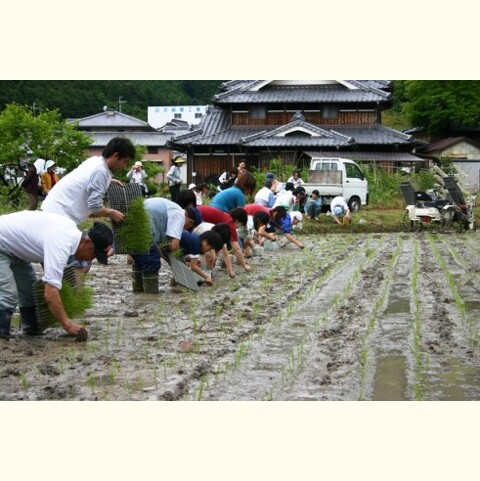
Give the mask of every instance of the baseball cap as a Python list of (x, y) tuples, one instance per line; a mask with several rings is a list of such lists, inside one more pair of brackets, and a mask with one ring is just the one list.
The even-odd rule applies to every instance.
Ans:
[(102, 223), (98, 222), (94, 222), (93, 227), (88, 231), (88, 235), (94, 245), (95, 256), (98, 261), (103, 264), (108, 264), (108, 258), (105, 249), (109, 247), (113, 244), (113, 233), (110, 228), (106, 225)]
[(334, 209), (334, 215), (338, 215), (342, 214), (343, 210), (341, 206), (335, 206)]
[(272, 173), (267, 173), (266, 178), (268, 179), (272, 179), (274, 178), (274, 174)]
[(185, 210), (189, 218), (191, 218), (194, 222), (194, 227), (196, 227), (204, 221), (200, 212), (197, 208), (189, 207), (188, 206)]

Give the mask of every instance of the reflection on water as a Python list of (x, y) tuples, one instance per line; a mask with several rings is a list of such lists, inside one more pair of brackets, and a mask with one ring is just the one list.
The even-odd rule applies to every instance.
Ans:
[(378, 359), (377, 367), (375, 377), (375, 383), (373, 396), (373, 400), (380, 401), (397, 401), (406, 400), (406, 393), (407, 383), (405, 358), (402, 356), (389, 356)]

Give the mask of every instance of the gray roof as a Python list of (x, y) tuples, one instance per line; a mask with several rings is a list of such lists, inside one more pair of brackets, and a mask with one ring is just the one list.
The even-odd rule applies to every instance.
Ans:
[(423, 162), (426, 160), (406, 152), (372, 152), (340, 151), (324, 151), (320, 152), (316, 151), (307, 151), (303, 154), (309, 157), (331, 158), (332, 157), (342, 157), (349, 158), (353, 160), (364, 161), (394, 161)]
[(97, 114), (78, 119), (70, 120), (71, 123), (75, 123), (78, 129), (103, 128), (141, 128), (147, 130), (155, 130), (148, 123), (136, 118), (117, 111), (108, 110)]
[(383, 89), (389, 89), (390, 81), (360, 80), (332, 81), (336, 83), (321, 84), (315, 85), (313, 81), (311, 85), (278, 85), (261, 80), (246, 80), (242, 81), (232, 81), (224, 83), (221, 87), (223, 91), (213, 97), (213, 103), (225, 105), (227, 104), (282, 103), (347, 103), (351, 102), (360, 103), (384, 102), (390, 100), (391, 94)]
[(105, 132), (90, 132), (86, 133), (93, 139), (90, 147), (104, 147), (113, 137), (125, 137), (131, 140), (134, 145), (149, 147), (166, 147), (167, 142), (171, 139), (171, 134), (167, 134), (158, 132)]
[[(314, 148), (339, 146), (356, 144), (367, 145), (383, 145), (402, 144), (409, 145), (416, 142), (410, 135), (376, 124), (368, 126), (331, 126), (322, 128), (302, 120), (295, 120), (283, 126), (239, 127), (229, 127), (229, 113), (220, 108), (213, 107), (209, 109), (202, 122), (197, 129), (183, 135), (172, 137), (172, 144), (183, 145), (191, 144), (195, 146), (232, 145), (240, 144), (246, 147), (296, 147), (300, 146)], [(295, 135), (279, 136), (279, 134), (293, 127), (301, 127), (321, 135), (315, 136)]]

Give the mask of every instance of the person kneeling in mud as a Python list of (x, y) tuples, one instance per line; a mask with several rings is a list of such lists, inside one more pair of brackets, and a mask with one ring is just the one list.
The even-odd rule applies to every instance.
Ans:
[(213, 285), (211, 269), (202, 270), (202, 264), (200, 258), (201, 254), (206, 254), (212, 251), (217, 252), (221, 250), (224, 244), (222, 238), (219, 233), (212, 230), (206, 231), (199, 235), (195, 233), (184, 230), (181, 237), (180, 244), (180, 249), (182, 253), (181, 261), (185, 263), (197, 276), (197, 283), (205, 283), (209, 285)]
[(189, 228), (189, 222), (196, 222), (201, 221), (201, 216), (198, 217), (199, 220), (191, 220), (186, 214), (184, 209), (176, 203), (168, 199), (159, 197), (144, 199), (145, 208), (149, 217), (152, 240), (149, 252), (144, 254), (132, 254), (133, 261), (132, 270), (132, 289), (134, 293), (144, 292), (151, 294), (159, 294), (158, 282), (159, 272), (161, 265), (161, 257), (160, 248), (164, 249), (170, 252), (176, 252), (179, 248), (182, 235), (185, 228)]

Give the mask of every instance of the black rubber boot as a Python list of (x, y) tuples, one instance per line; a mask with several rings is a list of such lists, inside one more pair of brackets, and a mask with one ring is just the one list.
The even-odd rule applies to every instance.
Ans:
[(19, 309), (21, 317), (21, 324), (23, 333), (27, 335), (33, 336), (42, 335), (43, 331), (38, 320), (36, 311), (34, 306), (30, 307), (23, 307)]
[(158, 274), (143, 274), (143, 284), (144, 292), (148, 294), (159, 294), (158, 281)]
[(10, 337), (10, 327), (11, 323), (12, 311), (4, 309), (0, 309), (0, 338), (5, 339), (9, 339)]
[(144, 292), (143, 276), (141, 271), (138, 266), (134, 265), (132, 267), (131, 279), (132, 281), (132, 289), (133, 293), (140, 293)]

